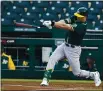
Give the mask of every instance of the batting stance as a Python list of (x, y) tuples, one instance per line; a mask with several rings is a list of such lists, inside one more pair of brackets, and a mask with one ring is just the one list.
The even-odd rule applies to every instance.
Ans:
[(55, 65), (59, 60), (64, 58), (65, 57), (67, 58), (69, 63), (72, 68), (72, 71), (75, 76), (89, 78), (94, 79), (95, 85), (95, 86), (99, 86), (101, 83), (99, 72), (95, 71), (97, 72), (91, 72), (84, 70), (80, 69), (80, 63), (79, 59), (81, 54), (81, 46), (82, 40), (86, 32), (87, 27), (87, 23), (86, 21), (88, 14), (88, 10), (84, 7), (82, 7), (78, 9), (76, 13), (74, 13), (74, 15), (70, 18), (58, 21), (59, 22), (45, 21), (44, 20), (43, 25), (50, 29), (52, 29), (52, 27), (54, 27), (66, 30), (67, 32), (66, 39), (65, 37), (65, 42), (61, 44), (61, 45), (57, 47), (50, 57), (49, 61), (46, 68), (46, 71), (45, 71), (43, 80), (41, 84), (43, 86), (48, 86), (49, 84), (49, 79), (51, 78), (51, 74), (53, 71)]

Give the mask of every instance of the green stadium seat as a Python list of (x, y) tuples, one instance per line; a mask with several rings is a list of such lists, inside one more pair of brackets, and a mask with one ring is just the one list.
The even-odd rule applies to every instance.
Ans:
[(25, 7), (30, 7), (31, 3), (30, 5), (30, 1), (14, 1), (14, 4), (13, 5), (24, 8)]
[(74, 1), (73, 3), (72, 1), (71, 7), (77, 7), (75, 8), (84, 7), (88, 8), (88, 2), (86, 1)]
[[(42, 25), (42, 22), (44, 21), (44, 19), (36, 20), (33, 21), (33, 25), (37, 25), (37, 26)], [(42, 21), (42, 22), (41, 22)]]
[(45, 13), (47, 14), (43, 14), (43, 17), (42, 15), (41, 19), (48, 20), (56, 20), (54, 21), (59, 20), (57, 16), (58, 15), (53, 15), (49, 13)]
[(63, 9), (62, 8), (58, 8), (53, 6), (54, 7), (49, 8), (48, 7), (46, 12), (48, 12), (52, 14), (62, 14), (63, 13)]
[(91, 14), (96, 15), (101, 13), (101, 10), (93, 7), (92, 7), (88, 9), (88, 13)]
[(14, 25), (13, 22), (13, 20), (4, 18), (1, 18), (1, 24), (4, 25)]
[(95, 22), (94, 20), (94, 25), (92, 21), (88, 21), (87, 26), (88, 29), (95, 29)]
[(60, 14), (61, 18), (60, 16), (60, 21), (61, 19), (65, 19), (71, 16), (70, 15), (67, 11), (66, 13)]
[(89, 14), (88, 16), (88, 20), (92, 21), (96, 19), (96, 15)]
[[(89, 12), (88, 19), (88, 20), (91, 25), (94, 20), (96, 22), (95, 26), (91, 27), (95, 29), (94, 27), (96, 26), (97, 29), (97, 26), (100, 30), (102, 28), (103, 12), (103, 1), (72, 1), (74, 2), (70, 1), (1, 1), (1, 17), (3, 17), (5, 21), (6, 18), (9, 25), (10, 22), (8, 21), (12, 21), (14, 20), (19, 21), (24, 19), (26, 21), (20, 21), (23, 22), (28, 22), (26, 23), (30, 22), (30, 23), (34, 22), (38, 20), (55, 20), (57, 21), (61, 19), (68, 18), (68, 17), (73, 15), (77, 10), (80, 7), (87, 7)], [(98, 15), (100, 15), (100, 19), (98, 21), (97, 16)]]
[(95, 26), (98, 30), (103, 29), (103, 20), (96, 20), (96, 25)]
[(38, 20), (39, 19), (39, 15), (38, 15), (28, 12), (24, 13), (20, 16), (23, 18), (31, 20)]
[(69, 13), (71, 17), (77, 10), (75, 7), (70, 7), (72, 8), (67, 8), (66, 11), (66, 13)]
[(65, 8), (69, 6), (68, 1), (53, 1), (51, 5), (53, 8), (53, 6), (59, 8)]
[(92, 1), (91, 7), (95, 7), (99, 9), (103, 9), (103, 1)]
[(11, 20), (18, 18), (16, 17), (20, 18), (18, 17), (20, 16), (15, 13), (9, 12), (5, 12), (7, 13), (3, 16), (8, 19), (13, 19)]
[(35, 14), (44, 13), (44, 8), (40, 8), (33, 6), (29, 8), (28, 7), (28, 12), (34, 13)]
[(48, 1), (33, 1), (31, 5), (36, 7), (43, 8), (50, 6), (50, 2)]
[(16, 22), (28, 24), (33, 24), (32, 20), (28, 20), (28, 19), (21, 18), (21, 19)]
[(2, 7), (6, 7), (6, 8), (13, 5), (14, 4), (10, 1), (1, 1), (1, 3)]
[(22, 8), (15, 6), (11, 6), (13, 7), (9, 7), (8, 10), (8, 11), (13, 12), (18, 14), (26, 12), (24, 10), (24, 8)]

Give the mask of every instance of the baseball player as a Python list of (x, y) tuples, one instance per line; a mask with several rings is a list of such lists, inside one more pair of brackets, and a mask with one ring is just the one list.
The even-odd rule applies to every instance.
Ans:
[(49, 21), (45, 21), (44, 20), (43, 25), (50, 29), (52, 29), (52, 27), (54, 27), (58, 28), (63, 29), (66, 31), (67, 31), (67, 36), (66, 34), (65, 42), (61, 44), (61, 45), (57, 47), (50, 57), (50, 58), (48, 62), (42, 83), (40, 85), (44, 86), (48, 86), (49, 84), (49, 79), (51, 78), (51, 74), (53, 71), (55, 64), (61, 59), (65, 58), (65, 57), (67, 58), (69, 63), (72, 68), (72, 71), (75, 76), (80, 77), (90, 78), (94, 80), (95, 84), (95, 86), (99, 86), (101, 83), (100, 76), (98, 71), (94, 72), (92, 72), (80, 69), (80, 63), (79, 59), (81, 54), (81, 46), (82, 40), (86, 32), (87, 27), (87, 23), (86, 21), (88, 16), (88, 12), (87, 8), (83, 7), (82, 7), (78, 9), (76, 13), (74, 13), (74, 15), (70, 18), (58, 21), (59, 22)]

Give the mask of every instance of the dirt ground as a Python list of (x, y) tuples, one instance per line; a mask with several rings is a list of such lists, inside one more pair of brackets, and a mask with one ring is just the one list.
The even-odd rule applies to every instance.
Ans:
[(66, 82), (62, 82), (58, 81), (60, 82), (55, 82), (51, 81), (49, 86), (40, 86), (40, 82), (42, 81), (4, 81), (0, 82), (3, 83), (1, 85), (2, 91), (8, 90), (9, 91), (15, 90), (18, 91), (85, 91), (83, 90), (88, 91), (86, 90), (92, 91), (90, 90), (97, 91), (103, 91), (103, 85), (102, 83), (99, 87), (95, 87), (94, 83), (93, 82), (87, 83), (89, 82), (85, 83), (87, 82), (68, 82), (70, 81)]

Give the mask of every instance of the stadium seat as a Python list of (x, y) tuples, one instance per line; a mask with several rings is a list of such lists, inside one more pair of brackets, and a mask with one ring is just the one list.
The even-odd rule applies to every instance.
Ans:
[(49, 1), (33, 1), (31, 4), (31, 5), (36, 7), (43, 8), (50, 6), (50, 5)]
[(88, 16), (88, 20), (91, 21), (95, 20), (96, 19), (96, 15), (89, 14)]
[(103, 30), (103, 20), (100, 20), (100, 29)]
[(72, 7), (80, 8), (78, 7), (84, 7), (88, 8), (88, 2), (86, 1), (76, 1), (72, 2), (71, 8)]
[(9, 1), (1, 1), (1, 6), (2, 4), (1, 9), (1, 13), (7, 12), (9, 7), (11, 7), (13, 4)]
[(103, 1), (92, 1), (91, 7), (95, 7), (99, 9), (103, 9)]
[(103, 20), (100, 20), (100, 29), (103, 29)]
[(47, 14), (43, 14), (43, 17), (42, 15), (41, 19), (48, 20), (58, 20), (58, 17), (55, 15), (49, 14), (51, 13), (45, 13)]
[(96, 15), (101, 13), (101, 10), (96, 8), (91, 7), (91, 8), (88, 9), (88, 13), (91, 14)]
[(13, 25), (13, 20), (4, 18), (1, 18), (1, 24), (4, 25)]
[(96, 22), (95, 26), (98, 30), (103, 29), (103, 20), (96, 20)]
[(6, 8), (13, 5), (11, 1), (1, 1), (1, 3), (2, 7), (6, 7)]
[(88, 21), (87, 26), (88, 29), (95, 29), (95, 21)]
[(24, 8), (22, 8), (15, 6), (11, 6), (13, 7), (9, 7), (8, 10), (8, 11), (13, 12), (18, 14), (26, 12), (24, 10)]
[(24, 8), (25, 7), (30, 7), (30, 1), (14, 1), (14, 4), (13, 5)]
[(6, 12), (4, 16), (5, 18), (10, 19), (12, 20), (18, 18), (16, 17), (20, 18), (18, 17), (20, 16), (15, 13), (10, 12)]
[(70, 14), (68, 13), (63, 14), (65, 15), (65, 19), (66, 18), (70, 17)]
[[(93, 25), (88, 27), (93, 28), (94, 28), (94, 29), (98, 27), (98, 29), (102, 29), (103, 27), (103, 22), (102, 24), (103, 16), (103, 2), (101, 1), (61, 1), (57, 0), (59, 1), (1, 1), (1, 17), (5, 18), (1, 20), (2, 22), (2, 24), (10, 24), (11, 22), (11, 25), (13, 20), (14, 20), (22, 22), (30, 23), (34, 23), (38, 22), (39, 25), (38, 19), (39, 20), (53, 20), (57, 21), (62, 19), (67, 18), (70, 16), (71, 16), (76, 12), (79, 7), (86, 7), (88, 8), (89, 16), (88, 14), (88, 19), (89, 25), (91, 24)], [(100, 17), (100, 19), (97, 18)], [(95, 21), (95, 25), (94, 23)], [(2, 21), (3, 20), (5, 21)]]
[(67, 12), (59, 15), (61, 16), (59, 19), (59, 20), (68, 18), (69, 16), (70, 18), (70, 14)]
[(70, 17), (71, 16), (78, 10), (74, 7), (70, 7), (72, 8), (67, 8), (66, 13), (69, 13)]
[(31, 20), (26, 19), (22, 18), (16, 22), (28, 24), (33, 24), (33, 21)]
[(37, 7), (33, 6), (29, 8), (28, 7), (28, 12), (35, 13), (33, 14), (45, 13), (44, 10), (44, 8), (39, 8)]
[(49, 8), (48, 7), (46, 12), (48, 12), (52, 14), (62, 14), (63, 13), (63, 9), (62, 8), (58, 8), (53, 6), (54, 7)]
[(66, 1), (54, 1), (53, 3), (52, 1), (52, 5), (51, 3), (52, 7), (54, 6), (58, 8), (65, 8), (69, 6), (68, 2)]
[(21, 17), (27, 19), (31, 20), (35, 20), (39, 19), (39, 14), (38, 16), (35, 14), (28, 12), (27, 12), (23, 14), (22, 13)]
[(39, 26), (40, 25), (41, 25), (44, 20), (45, 19), (42, 19), (38, 20), (33, 20), (33, 25)]

